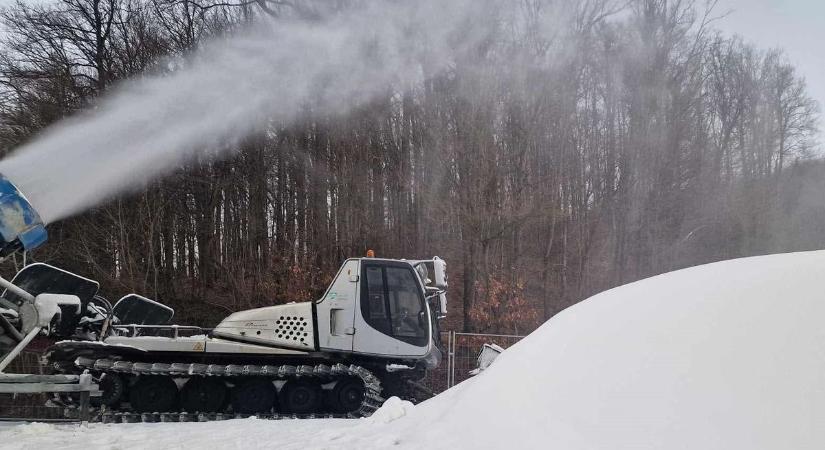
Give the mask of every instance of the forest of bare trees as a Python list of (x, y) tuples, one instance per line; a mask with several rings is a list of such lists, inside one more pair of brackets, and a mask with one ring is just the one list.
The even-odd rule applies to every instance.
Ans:
[[(512, 22), (499, 25), (483, 44), (456, 54), (447, 71), (426, 76), (422, 83), (387, 85), (384, 95), (346, 114), (318, 113), (309, 99), (298, 123), (271, 123), (239, 144), (230, 158), (191, 164), (133, 194), (49, 227), (51, 243), (28, 257), (56, 264), (100, 281), (109, 298), (134, 290), (175, 307), (180, 321), (211, 326), (229, 311), (314, 298), (321, 293), (343, 259), (374, 249), (380, 257), (407, 258), (442, 256), (450, 269), (450, 328), (524, 334), (563, 309), (595, 293), (634, 280), (693, 265), (749, 255), (825, 248), (825, 163), (818, 152), (818, 106), (807, 93), (804, 80), (780, 52), (755, 47), (715, 29), (720, 12), (692, 0), (580, 0), (565, 24), (547, 20), (558, 0), (520, 0)], [(313, 20), (313, 15), (357, 6), (357, 0), (304, 2), (192, 0), (52, 0), (41, 3), (19, 3), (1, 12), (5, 31), (0, 58), (0, 145), (5, 155), (52, 123), (89, 107), (121, 79), (171, 71), (202, 43), (261, 20)], [(536, 33), (538, 27), (558, 27), (558, 33)]]

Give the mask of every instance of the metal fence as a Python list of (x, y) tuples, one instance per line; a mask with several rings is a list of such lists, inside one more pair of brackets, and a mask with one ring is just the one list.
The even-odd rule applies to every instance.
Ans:
[(471, 377), (471, 371), (477, 367), (477, 358), (484, 344), (495, 344), (506, 349), (521, 340), (525, 336), (469, 333), (461, 333), (453, 331), (441, 332), (441, 340), (446, 351), (441, 365), (436, 369), (429, 372), (425, 385), (433, 392), (438, 394)]
[[(45, 406), (51, 394), (0, 394), (0, 420), (11, 420), (23, 418), (35, 418), (39, 420), (60, 420), (64, 418), (63, 409), (58, 407)], [(5, 372), (10, 373), (44, 374), (41, 362), (41, 354), (37, 352), (22, 352), (11, 364)]]
[[(449, 331), (441, 333), (441, 342), (446, 352), (439, 367), (430, 371), (424, 383), (424, 387), (436, 394), (443, 392), (455, 385), (471, 377), (470, 372), (476, 368), (478, 355), (485, 343), (494, 344), (506, 349), (518, 342), (524, 336), (463, 333)], [(51, 394), (0, 394), (0, 419), (35, 418), (39, 420), (58, 420), (63, 418), (63, 408), (46, 406)], [(41, 363), (41, 354), (37, 352), (22, 352), (12, 363), (6, 372), (11, 373), (43, 374), (43, 367)]]

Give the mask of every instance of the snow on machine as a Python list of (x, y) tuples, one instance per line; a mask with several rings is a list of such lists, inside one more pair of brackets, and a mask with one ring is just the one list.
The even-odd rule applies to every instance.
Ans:
[[(92, 296), (86, 310), (102, 312), (86, 321), (100, 323), (99, 328), (86, 330), (93, 340), (70, 340), (59, 342), (48, 350), (45, 357), (52, 369), (60, 373), (79, 373), (88, 369), (99, 383), (103, 394), (97, 401), (104, 411), (104, 421), (203, 420), (204, 415), (285, 415), (306, 416), (329, 415), (370, 416), (388, 395), (414, 399), (427, 370), (438, 366), (441, 358), (437, 324), (445, 311), (446, 263), (438, 258), (414, 261), (356, 257), (345, 261), (326, 293), (317, 301), (266, 307), (233, 313), (207, 334), (201, 328), (162, 324), (172, 318), (172, 309), (138, 295), (127, 295), (110, 309)], [(43, 265), (26, 268), (44, 269)]]
[[(1, 373), (18, 353), (59, 315), (60, 310), (54, 310), (54, 301), (46, 302), (44, 297), (38, 302), (35, 296), (0, 277), (0, 285), (6, 293), (17, 292), (17, 298), (26, 300), (15, 304), (0, 298), (0, 355), (4, 356), (0, 362)], [(0, 174), (0, 261), (13, 254), (36, 248), (47, 240), (47, 233), (40, 217), (17, 188)], [(46, 323), (41, 323), (41, 319), (49, 319)]]
[[(90, 374), (66, 375), (15, 374), (4, 373), (10, 364), (37, 336), (55, 334), (72, 325), (80, 313), (81, 301), (77, 295), (52, 289), (43, 290), (33, 289), (20, 278), (16, 284), (0, 277), (0, 286), (4, 290), (0, 300), (0, 394), (71, 393), (79, 400), (80, 418), (84, 420), (88, 418), (89, 397), (99, 391)], [(10, 255), (36, 248), (47, 240), (47, 235), (43, 222), (27, 200), (7, 179), (0, 175), (0, 261)]]
[[(0, 354), (10, 361), (40, 330), (22, 336), (21, 330), (34, 330), (28, 317), (42, 305), (35, 305), (35, 299), (59, 300), (60, 313), (48, 329), (51, 336), (64, 339), (49, 348), (43, 358), (52, 373), (70, 375), (91, 374), (102, 393), (93, 399), (100, 421), (189, 421), (252, 415), (281, 417), (370, 416), (389, 395), (414, 400), (426, 391), (419, 382), (429, 370), (438, 366), (441, 359), (438, 322), (446, 314), (447, 264), (438, 257), (426, 260), (376, 259), (370, 251), (368, 257), (347, 259), (322, 297), (316, 301), (265, 307), (231, 314), (211, 330), (169, 324), (175, 312), (170, 307), (136, 294), (127, 295), (113, 305), (98, 294), (99, 283), (50, 265), (37, 263), (24, 267), (10, 283), (0, 277), (0, 285), (5, 289), (0, 299)], [(0, 257), (37, 247), (46, 241), (46, 231), (36, 212), (14, 186), (0, 175)], [(76, 395), (62, 394), (54, 400), (69, 405), (76, 402)]]

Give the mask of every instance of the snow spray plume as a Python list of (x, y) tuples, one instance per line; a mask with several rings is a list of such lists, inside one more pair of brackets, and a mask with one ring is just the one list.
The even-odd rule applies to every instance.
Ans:
[(307, 103), (318, 113), (344, 113), (364, 104), (393, 84), (408, 86), (449, 67), (455, 56), (485, 41), (497, 26), (499, 13), (512, 7), (506, 0), (419, 0), (410, 2), (376, 1), (334, 15), (317, 17), (310, 22), (291, 19), (262, 24), (229, 39), (212, 42), (180, 68), (164, 76), (147, 77), (125, 83), (103, 98), (93, 110), (60, 122), (1, 162), (0, 171), (14, 181), (49, 223), (77, 214), (119, 194), (133, 191), (195, 159), (210, 159), (224, 156), (238, 141), (273, 121), (287, 124), (296, 120)]

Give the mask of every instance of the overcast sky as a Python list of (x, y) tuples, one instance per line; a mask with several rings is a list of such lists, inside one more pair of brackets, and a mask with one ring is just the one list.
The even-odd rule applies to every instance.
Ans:
[(825, 110), (825, 0), (720, 0), (717, 13), (731, 11), (730, 15), (715, 24), (718, 28), (743, 36), (746, 41), (753, 42), (762, 48), (783, 48), (790, 59), (806, 79), (811, 93)]
[[(825, 113), (825, 0), (720, 0), (716, 13), (721, 14), (729, 11), (730, 14), (715, 24), (720, 29), (743, 36), (745, 40), (755, 43), (761, 48), (783, 48), (791, 61), (807, 80), (810, 92), (820, 102)], [(1, 7), (12, 3), (16, 0), (0, 0)], [(701, 5), (702, 0), (696, 2)]]

